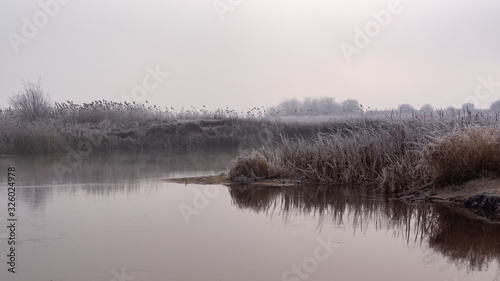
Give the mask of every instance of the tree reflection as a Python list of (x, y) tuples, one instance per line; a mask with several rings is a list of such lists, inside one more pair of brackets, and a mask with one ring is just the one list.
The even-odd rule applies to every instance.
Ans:
[[(105, 152), (96, 152), (78, 157), (71, 153), (0, 156), (0, 167), (16, 166), (17, 193), (20, 202), (27, 203), (26, 207), (32, 211), (42, 211), (50, 197), (59, 190), (63, 190), (71, 195), (80, 192), (91, 195), (103, 197), (119, 193), (135, 193), (145, 187), (152, 187), (151, 179), (162, 179), (187, 174), (202, 174), (225, 171), (238, 153), (238, 147), (221, 147), (221, 148), (182, 150), (169, 150), (154, 152), (133, 152), (129, 151)], [(0, 173), (0, 182), (7, 182), (6, 173)]]

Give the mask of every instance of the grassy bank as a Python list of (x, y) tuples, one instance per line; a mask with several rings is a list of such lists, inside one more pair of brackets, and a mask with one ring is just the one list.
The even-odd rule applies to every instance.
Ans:
[(63, 152), (74, 150), (94, 151), (113, 150), (162, 150), (162, 149), (237, 145), (260, 146), (263, 141), (269, 143), (279, 140), (281, 136), (302, 136), (308, 138), (314, 136), (317, 132), (332, 133), (353, 129), (359, 123), (379, 123), (374, 118), (370, 119), (366, 118), (352, 121), (353, 116), (333, 117), (299, 117), (295, 118), (283, 117), (265, 117), (262, 109), (253, 109), (246, 112), (236, 112), (227, 108), (212, 111), (201, 109), (180, 110), (135, 104), (100, 101), (79, 105), (69, 101), (65, 103), (57, 103), (43, 115), (35, 119), (27, 119), (22, 111), (8, 110), (0, 110), (0, 154), (42, 153)]
[(424, 189), (429, 190), (453, 184), (459, 184), (474, 179), (486, 176), (495, 177), (500, 174), (500, 127), (495, 119), (483, 118), (466, 123), (447, 118), (422, 120), (417, 118), (391, 120), (387, 119), (372, 123), (358, 123), (350, 128), (336, 133), (320, 133), (311, 138), (302, 137), (298, 138), (283, 137), (277, 145), (268, 145), (263, 149), (239, 158), (229, 172), (229, 178), (235, 182), (250, 182), (254, 180), (274, 178), (286, 178), (300, 181), (306, 184), (368, 186), (379, 191), (400, 194)]

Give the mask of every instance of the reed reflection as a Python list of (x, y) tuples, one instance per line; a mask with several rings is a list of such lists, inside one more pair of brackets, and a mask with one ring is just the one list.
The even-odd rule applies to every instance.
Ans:
[[(15, 166), (18, 173), (17, 190), (20, 202), (26, 202), (29, 209), (36, 211), (43, 209), (49, 198), (56, 192), (63, 191), (71, 196), (78, 192), (101, 197), (121, 193), (133, 193), (153, 186), (163, 178), (215, 173), (226, 171), (230, 163), (239, 152), (237, 147), (225, 147), (223, 148), (212, 148), (208, 150), (172, 150), (156, 152), (132, 152), (128, 151), (116, 152), (96, 152), (75, 160), (70, 154), (51, 154), (0, 156), (0, 166)], [(0, 182), (6, 182), (5, 174), (1, 173)]]
[(460, 268), (465, 268), (469, 271), (478, 271), (485, 270), (493, 263), (497, 263), (500, 267), (500, 224), (476, 216), (468, 210), (454, 206), (422, 202), (407, 203), (392, 199), (380, 197), (374, 194), (356, 189), (350, 189), (339, 187), (320, 188), (312, 187), (261, 188), (249, 187), (234, 187), (228, 187), (233, 204), (240, 208), (248, 209), (271, 216), (280, 215), (285, 222), (298, 215), (310, 216), (316, 218), (320, 227), (327, 223), (338, 225), (350, 224), (354, 230), (354, 234), (359, 230), (363, 232), (368, 231), (369, 225), (375, 225), (375, 231), (384, 230), (392, 230), (395, 237), (402, 238), (408, 244), (415, 244), (429, 248), (436, 253), (448, 259), (450, 263), (454, 263)]

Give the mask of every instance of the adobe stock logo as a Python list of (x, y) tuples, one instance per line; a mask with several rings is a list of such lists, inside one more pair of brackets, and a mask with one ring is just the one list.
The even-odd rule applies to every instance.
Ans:
[(234, 11), (234, 9), (240, 5), (244, 1), (242, 0), (214, 0), (212, 4), (218, 16), (221, 21), (224, 21), (225, 17), (224, 16), (225, 13)]
[(111, 272), (113, 274), (114, 278), (110, 279), (110, 281), (131, 281), (135, 279), (135, 276), (129, 275), (127, 275), (125, 266), (121, 269), (121, 273), (117, 272), (114, 268)]
[(142, 79), (141, 83), (137, 85), (130, 90), (130, 94), (125, 94), (121, 95), (121, 101), (131, 102), (132, 101), (141, 103), (145, 101), (149, 93), (157, 89), (164, 80), (168, 78), (171, 74), (168, 72), (161, 71), (159, 63), (153, 68), (149, 65), (144, 69), (147, 73)]
[(463, 103), (472, 103), (476, 107), (481, 106), (481, 103), (489, 100), (492, 95), (496, 93), (496, 90), (500, 88), (500, 81), (494, 81), (493, 75), (491, 72), (486, 78), (482, 76), (478, 76), (478, 83), (475, 88), (474, 95), (470, 95), (465, 98)]
[(294, 281), (307, 280), (319, 267), (320, 263), (325, 261), (334, 253), (334, 249), (338, 249), (342, 244), (338, 242), (332, 242), (330, 234), (325, 241), (321, 237), (317, 237), (316, 242), (317, 240), (318, 244), (313, 252), (313, 256), (309, 256), (303, 259), (299, 265), (292, 265), (291, 269), (284, 272), (281, 277), (281, 281)]
[(399, 0), (392, 0), (387, 4), (387, 8), (377, 12), (373, 11), (370, 13), (373, 19), (366, 22), (363, 29), (357, 26), (354, 29), (353, 45), (342, 41), (339, 46), (347, 62), (351, 63), (353, 54), (361, 54), (362, 50), (369, 46), (373, 38), (377, 37), (382, 31), (385, 28), (391, 23), (394, 15), (398, 15), (404, 10)]
[(70, 0), (42, 0), (37, 3), (41, 9), (35, 12), (29, 20), (26, 16), (22, 18), (22, 25), (20, 34), (13, 32), (9, 32), (7, 36), (14, 52), (18, 54), (20, 51), (19, 47), (24, 44), (25, 45), (29, 43), (29, 40), (34, 38), (38, 33), (40, 29), (45, 27), (49, 22), (50, 19), (58, 15), (60, 11), (61, 5), (66, 5)]
[(199, 215), (201, 211), (208, 207), (210, 203), (210, 199), (217, 197), (220, 191), (217, 187), (213, 186), (204, 186), (201, 190), (195, 187), (193, 190), (194, 195), (192, 199), (192, 206), (184, 203), (178, 204), (178, 208), (186, 224), (191, 224), (190, 217), (194, 215)]

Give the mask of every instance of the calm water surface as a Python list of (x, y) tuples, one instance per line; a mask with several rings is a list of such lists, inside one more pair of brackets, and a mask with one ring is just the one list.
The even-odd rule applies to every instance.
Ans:
[[(0, 156), (0, 255), (0, 280), (106, 281), (185, 280), (411, 280), (500, 280), (498, 267), (500, 254), (500, 225), (473, 218), (468, 211), (443, 205), (418, 203), (408, 204), (340, 188), (230, 188), (223, 186), (198, 186), (162, 182), (162, 178), (217, 174), (227, 170), (230, 163), (240, 152), (234, 148), (185, 152), (96, 154), (75, 158), (70, 155)], [(8, 272), (7, 257), (9, 253), (7, 221), (7, 166), (15, 166), (17, 186), (16, 201), (16, 274)]]

